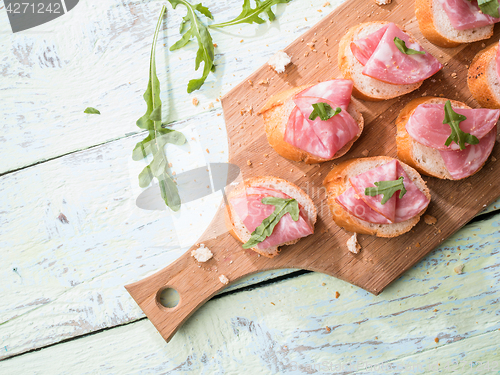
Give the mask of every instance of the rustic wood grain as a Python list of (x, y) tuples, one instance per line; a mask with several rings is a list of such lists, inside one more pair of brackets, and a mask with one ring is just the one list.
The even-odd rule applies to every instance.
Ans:
[[(318, 370), (319, 364), (359, 363), (362, 369), (364, 363), (374, 366), (391, 365), (393, 370), (371, 369), (360, 374), (404, 374), (411, 373), (470, 374), (482, 363), (498, 361), (500, 330), (499, 314), (500, 268), (499, 234), (500, 216), (470, 224), (447, 240), (378, 296), (373, 295), (340, 280), (318, 273), (312, 273), (212, 300), (194, 314), (167, 345), (147, 319), (0, 362), (0, 374), (35, 374), (93, 374), (103, 372), (103, 365), (107, 374), (149, 373), (244, 374), (272, 373), (289, 374), (346, 373), (350, 371)], [(421, 371), (396, 370), (394, 366), (422, 366)], [(459, 275), (452, 270), (458, 264), (465, 264), (464, 273)], [(462, 370), (446, 369), (450, 362), (466, 367)], [(305, 370), (314, 366), (317, 372)], [(439, 372), (433, 369), (438, 362)]]
[[(274, 175), (294, 182), (309, 194), (318, 208), (318, 221), (315, 228), (315, 234), (284, 248), (278, 257), (268, 260), (242, 248), (229, 234), (204, 242), (215, 254), (214, 260), (199, 268), (188, 252), (172, 265), (150, 277), (127, 287), (130, 293), (165, 339), (169, 341), (180, 325), (200, 306), (224, 286), (212, 272), (215, 268), (231, 280), (263, 270), (292, 267), (322, 272), (349, 282), (378, 295), (388, 285), (498, 197), (498, 176), (500, 164), (489, 160), (480, 172), (464, 181), (443, 181), (432, 178), (426, 178), (433, 197), (427, 213), (439, 219), (437, 225), (430, 226), (421, 221), (410, 233), (391, 239), (361, 236), (362, 254), (354, 255), (349, 252), (345, 244), (350, 235), (333, 223), (325, 203), (325, 195), (321, 183), (333, 164), (328, 162), (315, 167), (286, 160), (278, 156), (267, 143), (262, 120), (256, 113), (272, 95), (287, 88), (337, 77), (337, 42), (349, 27), (365, 21), (373, 21), (373, 3), (362, 0), (354, 0), (342, 5), (286, 48), (285, 52), (292, 56), (292, 66), (288, 67), (285, 74), (277, 75), (266, 64), (221, 99), (229, 137), (230, 162), (242, 167), (243, 176)], [(439, 95), (463, 101), (474, 106), (467, 88), (465, 62), (472, 58), (482, 43), (450, 49), (441, 49), (423, 40), (414, 16), (413, 1), (408, 0), (395, 3), (381, 11), (376, 19), (400, 23), (445, 65), (445, 69), (426, 81), (418, 91), (400, 98), (377, 103), (359, 102), (366, 122), (365, 131), (348, 154), (338, 161), (361, 156), (361, 152), (368, 149), (370, 156), (381, 155), (396, 156), (395, 131), (394, 121), (401, 109), (410, 99), (424, 95)], [(182, 297), (179, 305), (170, 309), (160, 305), (157, 294), (165, 286), (174, 287)], [(500, 159), (500, 149), (496, 146), (492, 155)], [(450, 72), (457, 72), (459, 79), (453, 79)], [(306, 43), (315, 43), (316, 53)], [(269, 87), (259, 83), (270, 80)]]

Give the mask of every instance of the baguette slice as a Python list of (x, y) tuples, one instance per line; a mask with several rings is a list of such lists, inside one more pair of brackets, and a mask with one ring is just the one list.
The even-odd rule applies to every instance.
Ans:
[[(350, 187), (349, 178), (360, 174), (394, 160), (393, 158), (384, 156), (377, 156), (379, 157), (358, 158), (345, 161), (334, 167), (325, 178), (324, 183), (327, 193), (327, 202), (329, 206), (334, 220), (336, 224), (348, 231), (357, 233), (366, 234), (389, 238), (398, 236), (409, 231), (412, 227), (416, 225), (420, 219), (421, 215), (425, 212), (426, 208), (417, 215), (412, 218), (400, 223), (384, 224), (375, 224), (359, 219), (348, 212), (334, 200)], [(426, 184), (417, 171), (404, 163), (400, 162), (401, 166), (416, 185), (426, 196), (430, 200), (431, 196)]]
[[(442, 179), (453, 179), (448, 171), (440, 154), (439, 150), (434, 149), (423, 145), (413, 140), (406, 130), (405, 126), (408, 120), (416, 109), (418, 105), (426, 103), (433, 104), (444, 104), (448, 99), (444, 98), (428, 97), (422, 97), (410, 101), (402, 110), (396, 120), (397, 132), (396, 140), (397, 146), (397, 154), (399, 159), (414, 168), (421, 173), (430, 176), (436, 177)], [(452, 108), (471, 108), (463, 103), (454, 100), (450, 100)]]
[(443, 47), (455, 47), (463, 43), (469, 43), (490, 38), (493, 34), (494, 25), (489, 25), (466, 30), (457, 30), (452, 26), (448, 16), (438, 0), (415, 0), (415, 12), (419, 27), (424, 37), (434, 44)]
[[(240, 219), (230, 203), (230, 198), (241, 194), (249, 187), (265, 187), (278, 190), (297, 200), (299, 206), (303, 209), (307, 216), (309, 224), (313, 230), (317, 217), (317, 210), (312, 200), (304, 191), (294, 184), (286, 180), (271, 176), (261, 176), (247, 179), (228, 194), (225, 215), (226, 226), (233, 237), (245, 244), (249, 239), (251, 234)], [(258, 253), (269, 258), (276, 256), (279, 252), (278, 246), (295, 244), (299, 239), (264, 249), (251, 248)]]
[(330, 159), (324, 159), (311, 154), (288, 143), (284, 139), (286, 129), (289, 117), (295, 105), (292, 99), (298, 93), (313, 85), (305, 85), (281, 92), (271, 97), (259, 112), (263, 117), (267, 138), (269, 143), (278, 154), (288, 159), (295, 161), (303, 161), (308, 164), (319, 163), (338, 158), (345, 155), (362, 133), (364, 126), (364, 120), (362, 115), (356, 108), (356, 104), (351, 101), (347, 110), (359, 126), (358, 135), (345, 145)]
[(467, 83), (471, 93), (474, 98), (482, 107), (496, 109), (500, 109), (500, 84), (496, 68), (496, 55), (499, 43), (494, 43), (494, 44), (478, 52), (471, 63), (468, 73)]
[[(422, 81), (414, 84), (398, 85), (392, 84), (381, 81), (362, 74), (363, 66), (356, 58), (353, 54), (350, 47), (351, 42), (364, 37), (378, 30), (384, 25), (388, 23), (384, 21), (377, 21), (359, 24), (351, 28), (344, 36), (339, 43), (338, 64), (343, 78), (352, 80), (354, 84), (352, 95), (359, 99), (370, 101), (378, 101), (390, 99), (409, 93), (419, 88), (422, 84)], [(405, 32), (414, 39), (416, 38)], [(403, 29), (398, 25), (399, 29)]]

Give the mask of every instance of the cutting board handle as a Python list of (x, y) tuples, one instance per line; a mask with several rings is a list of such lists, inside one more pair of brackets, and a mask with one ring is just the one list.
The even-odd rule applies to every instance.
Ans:
[[(202, 242), (214, 254), (212, 259), (202, 263), (196, 261), (190, 252), (200, 246), (196, 244), (172, 264), (160, 271), (140, 281), (124, 286), (167, 342), (171, 339), (181, 325), (202, 305), (214, 295), (227, 286), (218, 279), (222, 275), (226, 276), (231, 282), (257, 270), (245, 261), (238, 266), (232, 262), (240, 258), (243, 250), (240, 243), (235, 240), (225, 229), (217, 232), (223, 234)], [(171, 288), (177, 291), (179, 295), (179, 300), (177, 306), (171, 308), (163, 306), (160, 301), (160, 297), (165, 288)], [(223, 225), (223, 207), (220, 208), (208, 230), (201, 238), (207, 238), (207, 233), (213, 233), (213, 228), (218, 224)], [(256, 258), (254, 253), (252, 258)]]

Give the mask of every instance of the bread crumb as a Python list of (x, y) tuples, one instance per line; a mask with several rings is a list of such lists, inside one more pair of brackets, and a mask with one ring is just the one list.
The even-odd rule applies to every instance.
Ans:
[(491, 158), (492, 163), (493, 162), (497, 161), (497, 160), (493, 155)]
[(347, 240), (347, 248), (351, 253), (355, 254), (359, 253), (359, 250), (361, 250), (361, 246), (358, 242), (358, 235), (359, 234), (355, 233)]
[(220, 275), (219, 277), (219, 281), (223, 284), (225, 285), (229, 284), (229, 279), (224, 275)]
[(269, 157), (269, 154), (265, 153), (267, 154), (264, 154), (264, 157), (267, 158)]
[(378, 5), (386, 5), (391, 4), (392, 0), (375, 0), (375, 3)]
[(464, 264), (460, 264), (462, 265), (459, 265), (455, 267), (454, 268), (455, 273), (460, 274), (464, 273), (463, 272), (464, 266)]
[(454, 72), (452, 74), (451, 72), (451, 77), (456, 78), (457, 78), (457, 74), (458, 73)]
[(485, 48), (486, 44), (485, 46), (485, 43), (482, 43), (481, 46), (483, 48)]
[(437, 344), (439, 342), (439, 338), (436, 337), (434, 340)]
[(272, 67), (277, 73), (283, 73), (285, 70), (286, 66), (290, 64), (291, 62), (291, 57), (288, 55), (283, 51), (279, 51), (268, 61), (268, 65)]
[(200, 244), (198, 249), (192, 250), (191, 252), (191, 256), (195, 258), (198, 262), (202, 263), (207, 261), (213, 257), (213, 253), (203, 244)]
[(195, 97), (192, 99), (192, 104), (195, 106), (197, 106), (199, 103), (198, 99)]
[(330, 2), (325, 2), (323, 5), (323, 7), (329, 6), (330, 4)]
[(263, 79), (258, 82), (259, 85), (265, 85), (269, 84), (269, 78), (265, 78), (267, 79)]
[(437, 219), (434, 217), (430, 215), (425, 215), (424, 218), (424, 222), (429, 225), (433, 225), (437, 223)]
[(327, 328), (325, 328), (328, 333), (332, 332), (331, 331), (331, 328), (327, 326), (325, 327)]
[(209, 153), (210, 153), (209, 149), (207, 147), (206, 152)]
[(335, 293), (335, 298), (338, 299), (340, 295), (340, 294), (337, 290)]
[(326, 283), (322, 283), (322, 286), (326, 286)]
[(251, 160), (247, 160), (247, 165), (250, 166), (252, 165), (252, 161)]
[(369, 152), (366, 148), (361, 154), (366, 157), (367, 155), (368, 157)]
[(247, 81), (251, 87), (252, 85), (253, 87), (253, 81), (249, 79)]
[(219, 46), (215, 43), (213, 43), (213, 46), (216, 48)]
[(208, 109), (214, 108), (214, 106), (213, 102), (210, 102), (208, 106)]

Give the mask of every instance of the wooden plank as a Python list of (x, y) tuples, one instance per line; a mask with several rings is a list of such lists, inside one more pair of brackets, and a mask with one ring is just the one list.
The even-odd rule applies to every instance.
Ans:
[[(293, 372), (292, 365), (310, 366), (321, 363), (364, 362), (374, 365), (385, 363), (426, 365), (440, 363), (442, 371), (449, 360), (464, 363), (498, 360), (499, 321), (500, 269), (499, 235), (497, 229), (500, 222), (498, 217), (468, 227), (452, 237), (378, 296), (374, 296), (347, 283), (320, 273), (311, 273), (253, 290), (232, 294), (208, 303), (183, 326), (168, 345), (149, 321), (141, 321), (0, 362), (0, 373), (16, 373), (17, 369), (34, 374), (88, 374), (100, 372), (104, 366), (108, 374), (177, 372), (186, 371), (197, 373), (253, 373), (259, 372), (308, 373), (304, 370)], [(458, 276), (453, 269), (457, 264), (465, 264), (464, 273)], [(436, 373), (427, 367), (426, 373)], [(376, 370), (367, 373), (383, 373)]]
[[(36, 28), (13, 34), (6, 16), (0, 18), (0, 53), (2, 85), (0, 111), (4, 114), (0, 146), (3, 155), (8, 155), (0, 164), (0, 174), (45, 160), (120, 138), (141, 131), (134, 124), (146, 109), (142, 96), (147, 87), (150, 51), (155, 24), (163, 2), (107, 0), (94, 2), (82, 1), (69, 14)], [(169, 123), (208, 111), (210, 103), (220, 106), (216, 99), (269, 59), (276, 50), (284, 47), (341, 1), (331, 1), (331, 6), (322, 9), (323, 0), (313, 0), (306, 4), (296, 1), (278, 9), (279, 20), (269, 26), (246, 25), (213, 32), (214, 42), (218, 44), (216, 55), (217, 72), (210, 75), (202, 90), (187, 95), (187, 81), (202, 74), (194, 71), (195, 42), (174, 53), (159, 47), (157, 53), (157, 69), (162, 87), (162, 97), (164, 104), (163, 120)], [(174, 11), (170, 6), (160, 41), (170, 46), (178, 39), (178, 25), (185, 11), (182, 6)], [(218, 21), (234, 18), (241, 9), (241, 0), (216, 1), (208, 0), (203, 3), (209, 6)], [(101, 110), (101, 115), (87, 115), (82, 112), (88, 105)], [(201, 103), (196, 107), (191, 104), (195, 96)], [(325, 9), (321, 14), (316, 10)]]
[[(360, 0), (354, 0), (342, 5), (283, 50), (294, 59), (285, 74), (278, 75), (265, 64), (221, 99), (229, 138), (230, 162), (241, 167), (244, 178), (267, 175), (280, 177), (295, 183), (311, 196), (318, 209), (318, 220), (314, 234), (283, 250), (280, 255), (272, 259), (258, 258), (252, 250), (244, 251), (239, 242), (227, 234), (205, 242), (212, 250), (215, 257), (198, 272), (198, 265), (187, 252), (173, 264), (144, 280), (126, 287), (167, 342), (193, 312), (224, 286), (213, 271), (223, 274), (232, 280), (264, 270), (292, 267), (327, 273), (377, 294), (491, 203), (499, 196), (498, 183), (500, 148), (496, 146), (484, 169), (464, 181), (444, 181), (433, 178), (426, 178), (432, 199), (427, 213), (437, 218), (440, 223), (436, 226), (426, 225), (422, 219), (409, 233), (390, 239), (362, 236), (361, 243), (365, 248), (366, 260), (347, 251), (346, 243), (351, 235), (336, 225), (331, 218), (322, 184), (333, 163), (328, 162), (313, 166), (287, 160), (277, 155), (267, 142), (262, 119), (257, 114), (271, 95), (289, 88), (340, 76), (336, 60), (337, 42), (349, 28), (362, 22), (374, 20), (372, 10), (375, 4)], [(395, 118), (410, 99), (428, 95), (451, 97), (471, 104), (472, 100), (466, 84), (466, 66), (481, 47), (480, 43), (448, 49), (439, 48), (423, 39), (414, 15), (414, 1), (408, 0), (381, 9), (376, 19), (401, 23), (423, 44), (426, 49), (443, 62), (445, 68), (423, 84), (419, 90), (400, 98), (378, 102), (356, 102), (365, 117), (365, 130), (350, 152), (335, 162), (361, 156), (366, 149), (371, 156), (384, 155), (396, 157)], [(181, 303), (174, 309), (165, 309), (158, 302), (158, 291), (167, 286), (174, 288), (181, 294)], [(312, 54), (308, 42), (314, 41), (317, 52)], [(457, 72), (459, 79), (453, 79), (450, 72)], [(220, 219), (222, 223), (224, 209), (220, 209)], [(257, 84), (269, 80), (269, 86)], [(491, 43), (498, 38), (498, 33)]]

